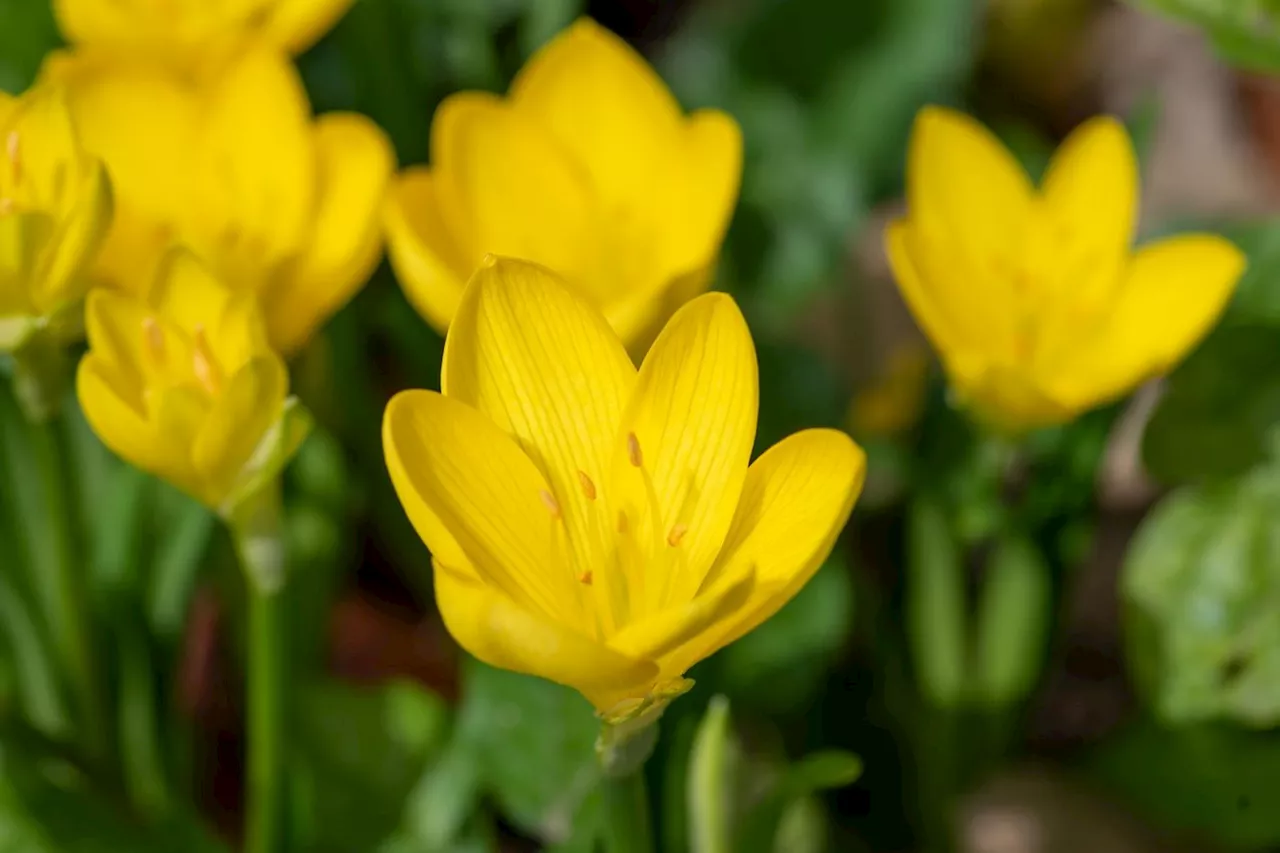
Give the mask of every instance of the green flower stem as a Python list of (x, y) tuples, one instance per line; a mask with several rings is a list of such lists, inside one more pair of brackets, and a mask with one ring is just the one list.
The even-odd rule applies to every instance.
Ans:
[(84, 748), (92, 761), (102, 761), (107, 746), (105, 709), (90, 637), (90, 617), (85, 601), (87, 582), (74, 546), (79, 539), (74, 511), (74, 480), (71, 474), (70, 448), (60, 438), (64, 434), (62, 418), (51, 412), (45, 412), (43, 422), (30, 422), (30, 450), (32, 463), (40, 478), (39, 492), (46, 525), (45, 554), (47, 616), (59, 657), (68, 675), (77, 700), (77, 720)]
[(247, 758), (245, 853), (275, 853), (283, 848), (285, 728), (286, 666), (286, 637), (284, 589), (285, 569), (278, 482), (272, 482), (237, 512), (231, 521), (232, 532), (245, 575), (248, 594), (247, 675)]
[(623, 776), (605, 778), (602, 792), (606, 822), (606, 849), (611, 853), (653, 853), (654, 849), (652, 824), (643, 765)]

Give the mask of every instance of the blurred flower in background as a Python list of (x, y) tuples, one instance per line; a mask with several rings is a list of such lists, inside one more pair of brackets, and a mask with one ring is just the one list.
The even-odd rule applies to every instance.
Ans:
[(407, 295), (424, 318), (443, 332), (456, 311), (468, 276), (486, 252), (525, 258), (551, 267), (600, 310), (627, 344), (643, 343), (678, 305), (710, 286), (722, 239), (737, 198), (742, 164), (742, 143), (737, 122), (719, 110), (699, 110), (686, 117), (658, 75), (622, 40), (588, 19), (581, 19), (535, 54), (515, 79), (506, 98), (468, 91), (447, 97), (435, 113), (431, 141), (432, 165), (407, 168), (396, 181), (386, 215), (390, 257)]
[(275, 476), (297, 448), (306, 431), (305, 418), (287, 398), (289, 376), (279, 356), (271, 349), (256, 301), (250, 293), (231, 291), (191, 254), (179, 250), (166, 257), (151, 288), (139, 296), (98, 289), (90, 294), (85, 317), (90, 349), (80, 364), (77, 381), (79, 400), (89, 423), (106, 445), (127, 461), (177, 486), (210, 507), (227, 513), (266, 478)]
[(1011, 431), (1062, 423), (1091, 408), (1120, 397), (1146, 379), (1170, 369), (1211, 328), (1226, 305), (1245, 266), (1244, 255), (1224, 237), (1190, 233), (1131, 249), (1138, 201), (1138, 169), (1127, 131), (1114, 118), (1097, 118), (1084, 123), (1058, 149), (1038, 191), (1012, 155), (979, 123), (961, 114), (931, 106), (918, 116), (909, 149), (907, 183), (908, 215), (886, 229), (887, 249), (898, 283), (915, 316), (941, 354), (951, 382), (959, 397), (985, 418)]
[(13, 351), (22, 348), (32, 336), (46, 330), (57, 339), (75, 338), (82, 327), (79, 315), (80, 303), (89, 283), (85, 273), (112, 219), (110, 187), (101, 162), (88, 154), (80, 144), (61, 90), (54, 87), (38, 87), (17, 98), (0, 94), (0, 350)]
[(82, 49), (132, 57), (158, 60), (177, 69), (199, 73), (212, 71), (246, 45), (257, 42), (295, 54), (309, 47), (344, 14), (354, 0), (152, 0), (54, 0), (53, 5), (60, 29), (68, 41)]
[(385, 134), (365, 116), (336, 112), (312, 119), (308, 98), (295, 70), (284, 55), (263, 48), (244, 52), (217, 77), (196, 83), (158, 64), (95, 53), (63, 52), (49, 58), (43, 77), (67, 85), (73, 112), (82, 127), (87, 147), (104, 158), (117, 192), (117, 218), (95, 272), (106, 285), (135, 293), (149, 286), (160, 258), (174, 242), (189, 246), (230, 286), (254, 292), (260, 297), (272, 346), (289, 356), (366, 281), (378, 260), (381, 244), (377, 217), (395, 158)]
[(689, 685), (681, 678), (689, 667), (766, 621), (800, 590), (827, 557), (856, 500), (864, 475), (864, 454), (846, 435), (834, 430), (802, 430), (781, 441), (748, 467), (757, 417), (757, 368), (753, 343), (738, 308), (727, 295), (704, 295), (683, 306), (662, 330), (638, 373), (603, 317), (541, 267), (519, 261), (487, 261), (464, 294), (447, 341), (441, 393), (405, 391), (391, 400), (383, 422), (386, 458), (401, 502), (434, 555), (436, 596), (447, 627), (463, 646), (489, 664), (537, 675), (577, 688), (612, 722), (660, 708)]

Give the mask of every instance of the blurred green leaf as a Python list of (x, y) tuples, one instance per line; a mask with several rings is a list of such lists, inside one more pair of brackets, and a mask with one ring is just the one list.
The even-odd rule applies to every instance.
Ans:
[(1222, 234), (1236, 244), (1246, 254), (1248, 266), (1237, 284), (1235, 293), (1228, 311), (1228, 318), (1250, 323), (1280, 324), (1280, 219), (1268, 219), (1239, 223), (1220, 229)]
[(959, 547), (940, 507), (928, 498), (917, 497), (910, 506), (908, 513), (906, 584), (906, 627), (918, 688), (929, 702), (939, 708), (953, 708), (962, 701), (967, 677), (966, 651), (967, 645), (965, 580)]
[[(744, 816), (737, 835), (739, 847), (745, 853), (773, 853), (787, 848), (779, 847), (779, 836), (788, 812), (797, 804), (822, 791), (841, 788), (854, 783), (862, 773), (862, 761), (854, 754), (837, 750), (829, 750), (812, 754), (786, 768), (762, 802), (752, 806)], [(810, 823), (803, 828), (806, 843), (811, 841), (815, 827)]]
[(1194, 832), (1237, 850), (1274, 849), (1280, 842), (1280, 736), (1276, 733), (1253, 733), (1226, 726), (1165, 728), (1145, 719), (1126, 727), (1099, 746), (1085, 759), (1088, 770), (1109, 792), (1161, 826), (1182, 834)]
[(1227, 61), (1242, 67), (1263, 72), (1280, 70), (1280, 11), (1271, 0), (1130, 0), (1137, 4), (1193, 24), (1204, 30), (1218, 51)]
[(695, 735), (691, 751), (687, 785), (687, 810), (689, 818), (689, 847), (693, 853), (729, 853), (735, 817), (733, 811), (737, 774), (738, 747), (730, 727), (729, 702), (722, 696), (715, 696), (712, 700)]
[(1045, 654), (1052, 613), (1052, 580), (1043, 555), (1026, 539), (1007, 536), (998, 542), (988, 564), (978, 604), (975, 655), (976, 684), (974, 697), (980, 705), (998, 710), (1024, 700), (1037, 680)]
[(832, 556), (799, 593), (768, 621), (725, 649), (716, 659), (718, 680), (723, 689), (759, 708), (776, 713), (797, 712), (811, 704), (850, 635), (853, 626), (854, 594), (849, 568), (838, 553)]
[(1169, 378), (1167, 389), (1147, 427), (1143, 445), (1143, 461), (1151, 474), (1166, 483), (1192, 483), (1219, 479), (1244, 472), (1264, 458), (1268, 434), (1280, 419), (1280, 327), (1229, 324), (1215, 331)]
[(46, 53), (61, 43), (54, 21), (49, 0), (0, 0), (0, 91), (17, 93), (28, 87), (34, 79)]
[(1280, 468), (1272, 462), (1242, 478), (1213, 487), (1186, 488), (1165, 499), (1143, 523), (1127, 555), (1121, 578), (1121, 594), (1126, 606), (1130, 658), (1142, 687), (1150, 694), (1157, 715), (1170, 722), (1182, 723), (1220, 718), (1260, 728), (1280, 724), (1280, 576), (1280, 541), (1274, 534), (1276, 517), (1280, 516)]
[(447, 710), (439, 697), (412, 683), (396, 682), (375, 688), (363, 688), (332, 682), (310, 684), (297, 699), (298, 727), (295, 738), (300, 747), (298, 758), (305, 802), (299, 807), (306, 823), (301, 829), (310, 850), (344, 852), (369, 849), (392, 834), (400, 823), (403, 801), (433, 756), (441, 749), (447, 730)]

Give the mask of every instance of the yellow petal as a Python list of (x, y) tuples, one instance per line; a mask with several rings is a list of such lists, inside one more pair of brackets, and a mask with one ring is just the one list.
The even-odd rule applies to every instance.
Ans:
[(270, 50), (251, 50), (227, 69), (211, 92), (196, 154), (196, 198), (191, 201), (192, 227), (197, 250), (205, 257), (218, 258), (220, 268), (232, 264), (255, 270), (266, 269), (293, 256), (305, 245), (317, 201), (315, 194), (317, 159), (310, 121), (310, 108), (299, 75), (286, 58)]
[(92, 351), (81, 359), (77, 372), (77, 397), (87, 420), (96, 434), (116, 455), (145, 470), (155, 471), (158, 443), (164, 439), (156, 436), (143, 411), (138, 408), (141, 404), (140, 391), (134, 387), (126, 392), (120, 387), (128, 382), (112, 375), (117, 370)]
[(984, 126), (964, 114), (938, 107), (925, 107), (916, 118), (909, 147), (907, 171), (907, 195), (910, 220), (920, 224), (927, 232), (940, 234), (971, 256), (1006, 256), (1017, 249), (1023, 221), (1034, 193), (1030, 181), (1016, 160)]
[(110, 227), (112, 206), (110, 186), (103, 168), (98, 165), (91, 169), (88, 177), (75, 191), (79, 199), (68, 210), (55, 239), (48, 265), (43, 274), (37, 299), (43, 312), (48, 313), (62, 305), (80, 298), (87, 287), (86, 270), (95, 260), (96, 253)]
[(466, 92), (448, 97), (437, 110), (432, 129), (432, 157), (440, 212), (449, 232), (456, 238), (462, 258), (475, 266), (486, 253), (523, 258), (543, 264), (584, 287), (587, 283), (584, 273), (596, 242), (596, 222), (599, 216), (587, 177), (554, 137), (491, 95)]
[(223, 368), (233, 372), (253, 358), (270, 352), (264, 324), (254, 294), (246, 292), (236, 293), (202, 261), (189, 251), (180, 247), (169, 251), (161, 262), (155, 283), (149, 294), (149, 302), (166, 321), (178, 327), (189, 337), (201, 329)]
[(740, 610), (749, 601), (755, 585), (754, 567), (725, 577), (689, 601), (648, 616), (610, 638), (608, 646), (629, 657), (659, 661), (661, 669), (659, 680), (669, 680), (682, 675), (695, 661), (690, 661), (687, 655), (677, 653), (707, 632), (737, 619)]
[(388, 254), (395, 274), (410, 302), (422, 317), (441, 333), (446, 331), (458, 307), (472, 264), (466, 260), (446, 228), (437, 194), (435, 175), (426, 167), (410, 167), (401, 172), (394, 180), (389, 191), (384, 216)]
[(1059, 264), (1063, 263), (1062, 255), (1067, 252), (1090, 256), (1094, 263), (1126, 251), (1132, 241), (1136, 217), (1139, 185), (1137, 160), (1126, 129), (1117, 119), (1101, 115), (1083, 123), (1058, 147), (1046, 172), (1042, 189), (1044, 200), (1058, 228), (1051, 246)]
[(195, 437), (192, 458), (196, 472), (200, 476), (213, 503), (220, 503), (230, 492), (261, 440), (279, 416), (287, 393), (288, 381), (286, 369), (278, 357), (269, 355), (257, 358), (242, 367), (227, 380), (226, 386), (215, 399), (206, 419)]
[[(645, 358), (615, 442), (615, 456), (610, 485), (615, 507), (629, 512), (647, 569), (638, 598), (644, 603), (638, 613), (652, 613), (691, 599), (722, 543), (739, 498), (755, 434), (758, 405), (758, 376), (754, 344), (737, 304), (725, 294), (711, 293), (689, 302), (672, 317)], [(678, 548), (667, 544), (677, 528)]]
[(112, 227), (96, 261), (96, 274), (113, 285), (139, 293), (150, 286), (158, 260), (168, 246), (169, 236), (189, 206), (192, 168), (190, 157), (198, 133), (199, 98), (176, 78), (152, 66), (94, 53), (62, 53), (51, 55), (41, 73), (44, 78), (66, 84), (70, 105), (83, 146), (105, 162), (111, 182), (114, 205)]
[[(501, 429), (514, 436), (545, 477), (561, 511), (577, 559), (577, 574), (595, 569), (609, 557), (600, 528), (611, 529), (602, 512), (593, 484), (589, 498), (582, 478), (603, 486), (617, 428), (637, 374), (618, 338), (600, 313), (570, 292), (558, 277), (534, 263), (490, 258), (480, 267), (468, 287), (448, 335), (441, 381), (443, 393), (484, 413)], [(592, 593), (608, 597), (606, 573), (596, 572), (599, 582)]]
[(716, 586), (754, 569), (756, 582), (750, 599), (731, 617), (718, 622), (671, 656), (671, 666), (687, 667), (747, 633), (773, 615), (804, 586), (828, 556), (859, 495), (865, 478), (865, 454), (846, 434), (831, 429), (810, 429), (792, 435), (767, 450), (752, 465), (723, 550), (703, 586)]
[(202, 391), (190, 385), (152, 390), (151, 419), (158, 445), (151, 451), (154, 461), (151, 471), (209, 506), (214, 506), (218, 496), (210, 494), (207, 483), (193, 465), (193, 455), (197, 437), (210, 410), (209, 401)]
[(130, 405), (141, 413), (146, 412), (142, 394), (145, 354), (144, 322), (149, 313), (146, 305), (134, 297), (102, 289), (96, 289), (87, 294), (85, 316), (86, 334), (90, 349), (95, 359), (108, 368), (112, 374), (124, 378), (120, 390), (121, 395)]
[(673, 274), (682, 275), (708, 267), (716, 258), (737, 201), (742, 171), (742, 140), (740, 127), (732, 117), (718, 110), (701, 110), (691, 115), (684, 129), (684, 139), (675, 156), (675, 204), (663, 212), (664, 233), (671, 242), (668, 261)]
[(380, 213), (396, 155), (384, 133), (366, 117), (343, 112), (320, 116), (314, 128), (319, 183), (314, 222), (305, 255), (262, 296), (273, 344), (286, 355), (300, 348), (320, 324), (330, 317), (368, 280), (380, 256)]
[[(585, 624), (580, 586), (564, 562), (553, 557), (558, 523), (546, 505), (547, 482), (514, 440), (480, 412), (456, 400), (428, 391), (406, 391), (395, 396), (388, 404), (383, 423), (384, 450), (394, 486), (419, 534), (440, 559), (456, 558), (460, 552), (481, 578), (517, 603), (550, 620), (577, 627)], [(448, 531), (449, 539), (438, 542), (440, 530)]]
[(271, 12), (264, 25), (266, 36), (275, 44), (279, 44), (294, 55), (303, 52), (334, 26), (352, 5), (353, 0), (274, 0)]
[(0, 316), (27, 315), (31, 316), (40, 313), (32, 298), (31, 284), (34, 277), (41, 248), (47, 245), (53, 233), (55, 223), (46, 213), (12, 213), (0, 218)]
[(652, 195), (653, 179), (677, 149), (683, 118), (679, 106), (655, 71), (625, 41), (586, 17), (580, 19), (537, 52), (516, 76), (509, 93), (513, 104), (521, 113), (551, 131), (590, 172), (592, 182), (605, 200), (638, 202)]
[(1189, 234), (1158, 241), (1143, 247), (1135, 254), (1105, 322), (1094, 337), (1082, 340), (1053, 383), (1055, 395), (1066, 405), (1087, 408), (1122, 395), (1146, 379), (1171, 369), (1212, 327), (1225, 308), (1246, 265), (1245, 255), (1229, 241), (1215, 235)]

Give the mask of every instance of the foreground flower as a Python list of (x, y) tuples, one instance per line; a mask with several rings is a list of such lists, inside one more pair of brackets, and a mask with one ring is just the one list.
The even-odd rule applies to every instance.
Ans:
[(53, 87), (39, 87), (17, 98), (0, 93), (0, 351), (18, 351), (36, 335), (46, 331), (59, 341), (79, 334), (79, 305), (89, 283), (85, 273), (106, 232), (111, 216), (110, 188), (102, 164), (82, 149), (61, 91)]
[(397, 179), (386, 212), (389, 255), (406, 293), (423, 317), (443, 332), (454, 315), (470, 273), (487, 253), (527, 258), (552, 268), (602, 312), (625, 342), (640, 343), (677, 306), (709, 286), (719, 248), (737, 196), (741, 170), (741, 136), (736, 122), (722, 111), (700, 110), (686, 117), (657, 74), (623, 40), (584, 18), (543, 48), (523, 67), (506, 98), (470, 91), (449, 97), (435, 113), (431, 139), (431, 167), (410, 167)]
[(346, 11), (354, 0), (54, 0), (53, 6), (59, 27), (68, 41), (78, 46), (134, 57), (156, 58), (179, 68), (197, 70), (227, 59), (239, 48), (257, 42), (298, 54), (317, 41)]
[(91, 292), (87, 303), (86, 324), (90, 349), (81, 362), (77, 379), (79, 400), (90, 425), (107, 446), (127, 461), (169, 482), (226, 516), (287, 462), (309, 426), (304, 411), (287, 395), (288, 377), (284, 364), (269, 346), (262, 318), (252, 294), (230, 291), (190, 254), (180, 251), (167, 256), (151, 289), (143, 298), (100, 289)]
[(96, 272), (106, 284), (135, 293), (149, 285), (160, 257), (174, 241), (191, 247), (228, 284), (255, 292), (262, 303), (273, 348), (290, 355), (367, 280), (380, 254), (379, 212), (395, 159), (385, 135), (363, 115), (330, 113), (313, 121), (304, 89), (292, 65), (280, 54), (265, 50), (248, 52), (207, 87), (191, 83), (156, 65), (94, 55), (58, 54), (46, 65), (45, 77), (65, 82), (87, 146), (104, 158), (116, 191), (118, 214)]
[(983, 417), (1011, 431), (1063, 422), (1090, 408), (1118, 398), (1142, 382), (1171, 368), (1204, 336), (1222, 312), (1246, 263), (1242, 253), (1227, 240), (1208, 234), (1181, 235), (1132, 249), (1139, 187), (1135, 156), (1124, 127), (1112, 118), (1096, 118), (1082, 125), (1057, 151), (1038, 190), (1014, 159), (986, 129), (965, 115), (929, 107), (917, 118), (908, 159), (908, 215), (888, 228), (885, 241), (896, 278), (911, 309), (941, 355), (954, 390)]
[(864, 454), (845, 434), (828, 429), (807, 430), (786, 438), (748, 466), (757, 417), (757, 368), (751, 336), (733, 300), (722, 294), (707, 294), (684, 305), (661, 331), (638, 373), (605, 318), (543, 268), (526, 262), (488, 259), (470, 282), (447, 338), (441, 393), (404, 391), (388, 404), (383, 427), (388, 467), (407, 513), (434, 556), (437, 599), (448, 629), (465, 649), (489, 663), (576, 687), (613, 723), (656, 709), (688, 687), (685, 670), (770, 617), (805, 584), (828, 554), (856, 499), (864, 474)]

